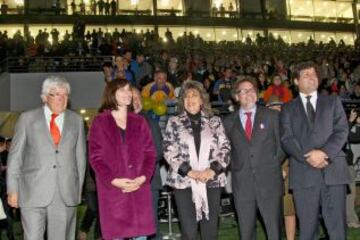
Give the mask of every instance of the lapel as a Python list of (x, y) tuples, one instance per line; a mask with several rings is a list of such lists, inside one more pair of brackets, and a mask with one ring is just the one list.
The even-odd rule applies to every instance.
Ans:
[(318, 106), (322, 106), (324, 101), (324, 99), (319, 93), (317, 97), (317, 98), (315, 114), (315, 119), (313, 124), (311, 123), (310, 122), (307, 116), (306, 110), (303, 104), (300, 96), (299, 96), (295, 99), (297, 107), (298, 112), (300, 112), (300, 116), (302, 120), (302, 121), (306, 123), (309, 130), (309, 131), (313, 131), (314, 128), (316, 128), (316, 126), (319, 121), (319, 117), (322, 115), (321, 112), (323, 109), (320, 107)]
[[(264, 120), (263, 115), (264, 112), (261, 106), (257, 106), (255, 115), (254, 122), (252, 130), (251, 139), (250, 143), (254, 143), (258, 137), (259, 135), (259, 131), (261, 130), (261, 126), (259, 126), (264, 124)], [(249, 142), (248, 140), (247, 142)]]
[(263, 110), (261, 106), (257, 105), (256, 108), (256, 110), (254, 120), (251, 137), (251, 140), (249, 141), (246, 135), (245, 130), (242, 124), (241, 125), (240, 114), (240, 108), (236, 113), (236, 115), (234, 121), (234, 128), (239, 130), (241, 137), (242, 138), (244, 143), (249, 144), (255, 142), (256, 139), (260, 130), (260, 125), (262, 124), (263, 120)]
[(118, 146), (119, 145), (117, 144), (122, 142), (120, 134), (120, 130), (116, 124), (116, 122), (112, 115), (110, 110), (106, 110), (108, 111), (104, 112), (106, 121), (106, 133), (108, 137), (114, 144), (114, 146)]
[[(64, 113), (64, 118), (62, 132), (60, 141), (59, 146), (63, 145), (63, 144), (71, 131), (71, 127), (72, 127), (69, 111), (70, 110), (66, 110)], [(55, 148), (55, 145), (54, 146)]]
[[(235, 114), (234, 119), (234, 123), (233, 128), (235, 129), (234, 133), (238, 132), (239, 134), (240, 132), (240, 137), (245, 140), (243, 142), (249, 143), (249, 141), (248, 141), (245, 133), (245, 129), (243, 127), (241, 123), (240, 116), (240, 109), (233, 114)], [(236, 136), (234, 139), (238, 139)]]
[(35, 113), (38, 118), (39, 124), (42, 127), (39, 130), (43, 132), (44, 135), (46, 135), (46, 137), (49, 143), (55, 148), (57, 147), (55, 146), (51, 135), (50, 132), (47, 121), (45, 116), (44, 107), (40, 107), (36, 113), (35, 111)]
[(241, 123), (240, 116), (240, 110), (236, 110), (238, 111), (234, 112), (233, 129), (235, 130), (234, 133), (236, 132), (239, 133), (242, 138), (246, 138), (245, 134), (245, 130), (242, 125)]
[(190, 159), (196, 160), (197, 161), (193, 161), (189, 160), (192, 162), (196, 162), (197, 163), (207, 161), (210, 152), (211, 134), (211, 130), (209, 124), (209, 117), (205, 116), (203, 112), (201, 114), (201, 128), (200, 137), (201, 139), (200, 144), (199, 155), (197, 155), (196, 150), (193, 132), (190, 119), (189, 118), (186, 113), (187, 112), (185, 112), (180, 115), (179, 114), (180, 120), (180, 121), (184, 126), (184, 127), (188, 134), (187, 140), (187, 144), (189, 148), (189, 153)]
[(40, 110), (37, 114), (39, 117), (40, 124), (46, 127), (43, 127), (45, 134), (46, 135), (48, 140), (53, 147), (54, 149), (58, 148), (62, 145), (63, 145), (66, 139), (71, 131), (71, 126), (72, 126), (70, 117), (69, 110), (65, 110), (64, 114), (64, 118), (62, 131), (60, 141), (58, 146), (55, 146), (55, 145), (52, 138), (48, 124), (46, 121), (45, 113), (44, 112), (44, 108), (40, 108)]
[(316, 105), (315, 116), (314, 124), (313, 125), (313, 130), (316, 129), (317, 124), (320, 122), (320, 117), (323, 116), (322, 112), (325, 108), (320, 106), (325, 106), (326, 104), (325, 99), (322, 95), (318, 94)]
[(209, 118), (205, 116), (202, 113), (201, 122), (201, 138), (199, 154), (198, 159), (199, 157), (199, 163), (201, 162), (203, 163), (208, 162), (210, 150), (212, 136), (211, 138), (211, 131), (209, 123), (210, 123)]
[[(117, 154), (119, 154), (123, 160), (124, 161), (128, 161), (129, 159), (129, 151), (128, 153), (129, 144), (128, 144), (132, 135), (136, 136), (138, 132), (138, 127), (140, 127), (135, 125), (137, 124), (133, 124), (131, 113), (128, 112), (127, 116), (126, 127), (125, 138), (125, 142), (123, 139), (121, 135), (120, 129), (117, 125), (115, 120), (111, 113), (111, 110), (108, 110), (104, 112), (106, 121), (105, 120), (106, 126), (106, 131), (105, 131), (108, 138), (112, 143)], [(129, 134), (129, 132), (135, 133), (133, 134)]]
[[(306, 110), (301, 99), (300, 94), (295, 100), (296, 105), (297, 109), (296, 111), (300, 113), (300, 117), (302, 122), (306, 123), (306, 124), (308, 128), (308, 129), (312, 129), (312, 125), (309, 121), (308, 117), (307, 116)], [(315, 117), (316, 119), (316, 115), (318, 114), (314, 113), (316, 114)]]

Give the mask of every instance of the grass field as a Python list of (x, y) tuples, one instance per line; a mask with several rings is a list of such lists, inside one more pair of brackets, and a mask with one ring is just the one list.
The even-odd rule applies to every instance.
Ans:
[[(223, 217), (220, 219), (219, 236), (219, 240), (240, 240), (240, 239), (236, 222), (233, 216), (229, 216), (227, 217)], [(360, 240), (360, 229), (349, 229), (348, 231), (347, 240)], [(21, 224), (17, 220), (14, 227), (16, 240), (20, 240), (23, 239), (22, 235)], [(261, 224), (258, 224), (257, 229), (257, 240), (266, 240), (265, 235), (261, 226)], [(161, 223), (160, 227), (162, 232), (165, 236), (168, 232), (168, 223)], [(85, 211), (86, 207), (81, 205), (78, 210), (78, 217), (80, 221)], [(174, 233), (179, 233), (178, 223), (173, 223), (173, 229)], [(93, 231), (91, 230), (88, 236), (88, 240), (92, 240), (94, 239), (92, 235)], [(3, 231), (0, 239), (7, 239), (5, 232)], [(360, 208), (358, 208), (358, 213), (360, 213)]]
[[(240, 240), (240, 238), (238, 232), (237, 224), (235, 219), (234, 216), (230, 216), (226, 217), (222, 217), (220, 220), (219, 233), (219, 239), (222, 240)], [(348, 229), (347, 240), (360, 240), (360, 229)], [(264, 240), (266, 239), (265, 234), (262, 227), (260, 223), (258, 223), (257, 228), (257, 240)], [(161, 223), (160, 228), (162, 233), (165, 235), (168, 233), (168, 224), (166, 223)], [(175, 234), (180, 232), (179, 231), (178, 223), (173, 223), (173, 231)], [(93, 239), (92, 236), (92, 232), (91, 234), (90, 232), (88, 240)], [(360, 217), (360, 207), (356, 210), (358, 210), (358, 214)], [(322, 236), (322, 233), (319, 234)]]

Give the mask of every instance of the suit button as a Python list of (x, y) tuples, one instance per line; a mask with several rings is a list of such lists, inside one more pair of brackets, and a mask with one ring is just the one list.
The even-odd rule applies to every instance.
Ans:
[(253, 156), (255, 155), (250, 155), (251, 158), (255, 157)]
[(57, 150), (54, 152), (57, 154), (60, 152)]
[(57, 166), (55, 165), (53, 165), (53, 167), (55, 170)]
[(134, 166), (130, 165), (127, 167), (131, 169), (131, 168)]

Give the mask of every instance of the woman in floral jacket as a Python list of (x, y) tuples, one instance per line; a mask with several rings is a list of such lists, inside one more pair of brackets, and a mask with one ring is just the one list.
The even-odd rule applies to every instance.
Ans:
[(164, 136), (164, 156), (170, 166), (167, 180), (167, 184), (175, 189), (174, 194), (179, 216), (181, 227), (182, 239), (187, 240), (196, 239), (197, 234), (198, 222), (200, 224), (201, 238), (208, 240), (218, 239), (217, 235), (218, 231), (218, 218), (220, 207), (220, 200), (221, 188), (225, 186), (226, 182), (225, 170), (229, 163), (230, 143), (225, 134), (224, 128), (219, 117), (213, 115), (207, 94), (201, 83), (193, 81), (188, 81), (183, 84), (180, 96), (178, 109), (180, 114), (169, 119)]

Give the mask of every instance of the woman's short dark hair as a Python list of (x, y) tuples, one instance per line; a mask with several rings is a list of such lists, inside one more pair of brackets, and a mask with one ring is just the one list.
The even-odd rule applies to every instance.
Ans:
[(102, 112), (106, 110), (115, 110), (118, 108), (118, 104), (115, 96), (118, 89), (123, 88), (127, 85), (130, 85), (129, 81), (125, 79), (121, 78), (117, 78), (107, 83), (107, 84), (103, 92), (102, 99), (101, 108), (100, 106), (99, 112)]

